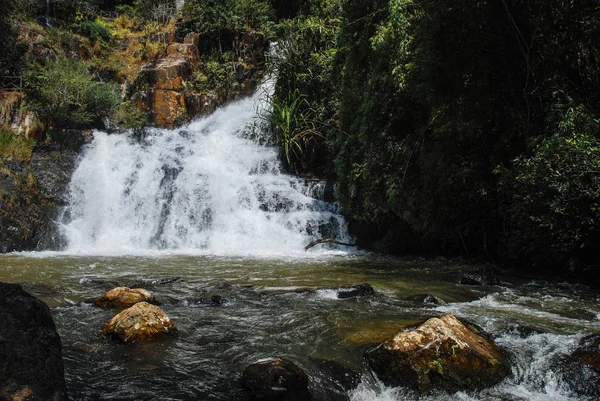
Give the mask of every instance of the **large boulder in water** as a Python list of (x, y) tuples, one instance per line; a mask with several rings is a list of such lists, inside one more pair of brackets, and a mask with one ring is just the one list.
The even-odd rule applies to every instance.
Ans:
[(568, 385), (572, 392), (582, 396), (593, 397), (590, 399), (600, 399), (600, 334), (595, 334), (581, 338), (578, 348), (570, 355), (559, 359), (553, 369), (558, 372), (558, 377), (565, 381)]
[(147, 340), (160, 335), (175, 333), (175, 329), (173, 323), (163, 310), (156, 306), (145, 302), (140, 302), (121, 312), (104, 325), (103, 334), (109, 336), (116, 338), (126, 343)]
[(430, 319), (412, 331), (401, 331), (390, 340), (367, 352), (366, 357), (369, 364), (381, 380), (388, 385), (404, 385), (425, 393), (435, 388), (451, 391), (480, 388), (494, 385), (503, 379), (509, 371), (507, 363), (500, 349), (475, 326), (452, 315), (448, 314), (437, 318)]
[(67, 400), (67, 396), (61, 352), (61, 341), (51, 316), (50, 310), (46, 304), (26, 292), (18, 285), (0, 283), (0, 358), (0, 400), (55, 401)]
[(277, 358), (258, 362), (248, 366), (243, 373), (242, 378), (242, 386), (249, 394), (249, 399), (252, 401), (256, 400), (267, 401), (310, 401), (312, 398), (308, 390), (308, 376), (304, 371), (293, 363), (277, 357)]
[(156, 303), (154, 296), (149, 291), (140, 288), (116, 287), (106, 293), (100, 298), (94, 302), (95, 305), (101, 307), (129, 307), (140, 302)]
[(353, 298), (358, 297), (371, 296), (375, 294), (375, 291), (371, 285), (367, 283), (356, 285), (351, 287), (339, 289), (337, 293), (337, 298), (342, 299)]

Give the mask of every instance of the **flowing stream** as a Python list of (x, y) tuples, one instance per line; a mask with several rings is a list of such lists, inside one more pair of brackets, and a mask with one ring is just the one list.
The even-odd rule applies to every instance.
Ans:
[[(350, 243), (344, 222), (335, 204), (326, 202), (326, 184), (285, 175), (278, 160), (278, 150), (262, 132), (256, 113), (261, 103), (259, 95), (228, 106), (179, 130), (152, 130), (143, 136), (96, 133), (71, 181), (71, 203), (61, 222), (69, 247), (63, 252), (0, 255), (0, 281), (18, 283), (50, 305), (62, 340), (67, 383), (71, 400), (244, 400), (244, 393), (239, 387), (240, 374), (248, 364), (277, 355), (292, 360), (307, 372), (314, 400), (388, 401), (395, 400), (586, 400), (570, 382), (562, 363), (584, 335), (600, 332), (600, 296), (586, 287), (504, 277), (499, 286), (469, 286), (457, 284), (464, 273), (477, 272), (489, 267), (445, 259), (393, 258), (358, 252), (353, 249), (319, 245), (306, 252), (302, 248), (315, 239), (331, 236)], [(378, 382), (361, 357), (366, 348), (392, 337), (398, 330), (450, 311), (483, 327), (510, 356), (511, 374), (495, 387), (481, 391), (420, 396), (405, 388), (389, 388)], [(118, 284), (150, 289), (179, 330), (177, 335), (149, 342), (121, 345), (101, 336), (102, 327), (117, 311), (96, 308), (85, 300), (97, 298)], [(337, 289), (368, 282), (375, 288), (375, 296), (338, 300)], [(345, 388), (331, 371), (331, 365), (360, 374), (360, 384)], [(422, 295), (431, 294), (448, 302), (441, 306), (423, 304)]]

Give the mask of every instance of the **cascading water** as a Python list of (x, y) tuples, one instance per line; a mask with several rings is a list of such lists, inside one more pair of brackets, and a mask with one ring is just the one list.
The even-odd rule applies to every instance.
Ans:
[(320, 237), (335, 237), (348, 242), (344, 221), (334, 204), (323, 201), (311, 182), (285, 174), (279, 161), (277, 148), (269, 144), (268, 133), (260, 129), (259, 116), (274, 83), (268, 80), (255, 96), (229, 105), (181, 129), (173, 130), (152, 129), (141, 139), (133, 135), (113, 135), (97, 132), (73, 176), (70, 188), (71, 203), (65, 214), (64, 230), (68, 243), (68, 251), (76, 253), (127, 253), (148, 250), (175, 250), (179, 252), (197, 252), (201, 250), (214, 254), (287, 254), (299, 251), (310, 242)]

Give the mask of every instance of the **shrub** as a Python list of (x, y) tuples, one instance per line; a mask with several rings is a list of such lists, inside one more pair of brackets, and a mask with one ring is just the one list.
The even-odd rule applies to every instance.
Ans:
[(579, 260), (585, 263), (597, 264), (600, 253), (600, 121), (590, 116), (582, 106), (568, 110), (552, 134), (539, 142), (532, 156), (522, 156), (515, 159), (511, 169), (498, 168), (497, 172), (501, 175), (501, 193), (504, 206), (504, 218), (505, 224), (504, 237), (507, 257), (511, 260), (523, 263), (533, 263), (539, 266), (554, 266), (563, 265), (572, 260)]
[(139, 109), (130, 101), (125, 101), (119, 105), (115, 111), (115, 116), (117, 120), (119, 127), (127, 129), (134, 129), (141, 128), (148, 124), (148, 119), (147, 114), (143, 111)]
[(9, 160), (28, 161), (31, 157), (32, 150), (35, 143), (34, 141), (23, 136), (17, 135), (11, 127), (3, 124), (4, 125), (0, 125), (0, 160)]
[(112, 85), (93, 81), (84, 64), (76, 60), (60, 59), (45, 66), (38, 64), (32, 64), (24, 74), (27, 104), (27, 108), (35, 112), (47, 128), (79, 128), (101, 123), (102, 119), (108, 116), (119, 103), (119, 98)]
[(108, 42), (111, 40), (112, 36), (109, 30), (104, 26), (96, 22), (92, 21), (82, 21), (72, 25), (71, 28), (72, 31), (88, 38), (93, 42), (99, 41)]

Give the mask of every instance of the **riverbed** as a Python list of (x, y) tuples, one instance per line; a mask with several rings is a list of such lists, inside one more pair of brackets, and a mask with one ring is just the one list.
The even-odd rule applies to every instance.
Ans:
[[(458, 284), (464, 273), (478, 273), (495, 267), (439, 258), (398, 258), (315, 249), (306, 253), (286, 256), (217, 256), (208, 254), (180, 255), (164, 252), (127, 256), (74, 255), (55, 253), (8, 254), (0, 256), (0, 281), (22, 284), (25, 289), (49, 305), (62, 340), (67, 384), (71, 400), (243, 400), (239, 380), (244, 367), (259, 360), (277, 356), (293, 361), (308, 373), (314, 399), (331, 400), (349, 398), (354, 401), (413, 400), (583, 400), (587, 398), (575, 393), (560, 372), (560, 360), (575, 349), (581, 337), (600, 331), (600, 301), (598, 293), (582, 285), (513, 278), (500, 274), (500, 284), (493, 286), (475, 286)], [(390, 338), (399, 330), (445, 313), (453, 313), (483, 327), (508, 354), (512, 368), (510, 376), (495, 387), (474, 393), (435, 394), (423, 399), (407, 389), (386, 387), (379, 383), (363, 361), (362, 353), (372, 345)], [(177, 335), (145, 343), (122, 345), (101, 336), (102, 326), (119, 310), (95, 308), (89, 301), (118, 285), (142, 287), (152, 292), (178, 328)], [(360, 375), (360, 384), (345, 387), (322, 366), (329, 363)], [(337, 290), (366, 282), (370, 283), (376, 291), (374, 296), (338, 299)], [(423, 303), (425, 293), (447, 302), (443, 305)]]

